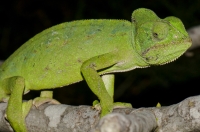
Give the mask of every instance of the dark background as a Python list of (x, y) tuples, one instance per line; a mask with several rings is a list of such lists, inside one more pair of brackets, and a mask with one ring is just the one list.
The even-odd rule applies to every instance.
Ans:
[[(125, 19), (130, 20), (133, 10), (142, 7), (149, 8), (156, 12), (159, 17), (163, 18), (167, 16), (175, 16), (180, 18), (183, 22), (186, 28), (187, 29), (200, 23), (200, 0), (121, 0), (19, 0), (11, 1), (7, 1), (1, 2), (0, 7), (0, 60), (4, 60), (16, 50), (21, 45), (36, 34), (47, 28), (60, 23), (74, 20), (87, 19)], [(180, 102), (182, 100), (188, 97), (200, 94), (200, 88), (198, 81), (200, 81), (200, 54), (199, 56), (200, 50), (195, 48), (193, 57), (187, 57), (184, 55), (174, 62), (163, 66), (160, 66), (143, 69), (136, 69), (129, 72), (116, 74), (116, 84), (115, 89), (116, 95), (115, 100), (118, 101), (130, 102), (135, 107), (144, 107), (155, 106), (159, 102), (163, 105), (169, 105)], [(55, 89), (54, 97), (62, 103), (77, 105), (83, 104), (91, 105), (92, 101), (97, 98), (91, 92), (84, 81), (64, 88)], [(27, 95), (25, 95), (25, 99), (29, 99), (39, 95), (39, 92), (32, 91)]]

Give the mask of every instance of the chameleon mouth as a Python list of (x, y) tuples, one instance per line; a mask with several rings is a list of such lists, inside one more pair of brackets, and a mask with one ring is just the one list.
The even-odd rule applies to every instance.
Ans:
[(183, 51), (178, 52), (179, 54), (180, 55), (175, 58), (160, 64), (160, 65), (164, 65), (172, 62), (176, 60), (181, 56), (184, 54), (185, 50)]
[[(167, 58), (168, 57), (172, 59), (168, 59), (168, 61), (164, 61), (166, 62), (159, 64), (162, 65), (167, 64), (176, 60), (185, 53), (186, 50), (191, 46), (192, 42), (190, 38), (186, 39), (183, 41), (179, 43), (181, 44), (176, 44), (179, 46), (178, 49), (183, 49), (181, 50), (174, 49), (175, 51), (170, 54), (165, 57)], [(169, 56), (177, 56), (174, 58), (172, 58)]]
[(181, 39), (177, 39), (171, 42), (172, 43), (164, 44), (159, 44), (149, 48), (142, 52), (142, 56), (145, 62), (149, 64), (150, 65), (163, 65), (174, 61), (180, 57), (180, 56), (184, 54), (184, 53), (191, 45), (191, 39), (189, 38), (183, 38)]

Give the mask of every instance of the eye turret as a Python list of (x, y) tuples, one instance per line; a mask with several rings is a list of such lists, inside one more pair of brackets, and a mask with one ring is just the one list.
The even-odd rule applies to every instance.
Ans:
[(158, 40), (162, 40), (166, 38), (168, 34), (169, 28), (169, 27), (167, 23), (160, 22), (156, 22), (153, 27), (152, 31), (152, 35), (154, 39)]

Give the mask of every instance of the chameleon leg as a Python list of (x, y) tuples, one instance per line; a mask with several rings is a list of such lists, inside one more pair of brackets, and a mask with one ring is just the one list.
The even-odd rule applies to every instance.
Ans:
[[(90, 88), (95, 95), (97, 95), (97, 97), (98, 97), (100, 101), (101, 113), (101, 117), (102, 117), (111, 112), (112, 112), (113, 108), (113, 99), (108, 93), (101, 78), (98, 74), (90, 75), (92, 76), (92, 77), (90, 81), (88, 82), (87, 82)], [(82, 71), (84, 75), (85, 75), (86, 77), (88, 72), (85, 72), (84, 74), (84, 71)], [(96, 72), (96, 71), (91, 69), (92, 70), (88, 73)], [(97, 84), (98, 84), (97, 88), (96, 88), (95, 87), (96, 87), (95, 82), (98, 81)], [(86, 79), (85, 79), (86, 81), (88, 80)], [(95, 76), (93, 75), (97, 75)], [(91, 84), (90, 82), (91, 80)], [(95, 88), (95, 89), (93, 89), (93, 88)]]
[(56, 101), (58, 100), (53, 99), (53, 91), (41, 91), (40, 97), (38, 97), (33, 100), (33, 104), (37, 107), (38, 107), (43, 104), (45, 103), (56, 104), (60, 104), (60, 102)]
[[(102, 76), (102, 81), (103, 79), (104, 84), (109, 95), (113, 98), (114, 94), (114, 74), (106, 74)], [(129, 107), (127, 108), (132, 108), (132, 105), (130, 103), (118, 102), (114, 102), (113, 107), (114, 108), (125, 108)], [(101, 109), (100, 106), (100, 104), (98, 100), (95, 100), (93, 103), (93, 107), (97, 109)]]
[[(113, 98), (114, 90), (114, 74), (104, 74), (106, 75), (102, 75), (102, 77), (101, 77), (104, 83), (106, 89), (111, 98)], [(93, 101), (93, 107), (96, 109), (100, 110), (101, 108), (100, 104), (98, 100), (94, 100), (96, 101)]]
[[(108, 87), (104, 83), (104, 82), (100, 76), (99, 75), (97, 71), (104, 68), (111, 66), (117, 63), (119, 59), (118, 54), (117, 52), (113, 52), (109, 53), (94, 57), (84, 62), (81, 67), (81, 72), (83, 76), (89, 87), (92, 91), (98, 98), (100, 101), (101, 113), (101, 117), (105, 116), (107, 114), (111, 113), (113, 109), (113, 99), (112, 94), (113, 96), (113, 91), (107, 90)], [(97, 105), (99, 103), (98, 101), (94, 101), (93, 104), (93, 106)], [(111, 77), (106, 76), (109, 78)], [(112, 75), (111, 78), (113, 78)]]
[(107, 91), (109, 95), (113, 98), (114, 92), (114, 74), (104, 74), (106, 75), (102, 75), (102, 79), (106, 88)]
[(32, 100), (30, 100), (27, 102), (22, 102), (22, 98), (24, 91), (25, 86), (25, 82), (23, 77), (19, 77), (18, 76), (10, 78), (9, 78), (7, 82), (7, 88), (10, 89), (11, 93), (8, 103), (7, 109), (6, 112), (7, 118), (13, 129), (17, 132), (27, 132), (26, 124), (25, 123), (25, 119), (31, 108), (32, 104)]
[[(105, 116), (107, 114), (111, 113), (115, 105), (113, 102), (114, 84), (114, 76), (110, 74), (111, 75), (102, 75), (105, 76), (101, 78), (97, 70), (102, 71), (100, 70), (109, 67), (111, 67), (119, 62), (120, 58), (120, 57), (117, 51), (112, 51), (114, 52), (107, 53), (102, 55), (96, 56), (84, 62), (81, 67), (81, 72), (83, 76), (89, 87), (92, 91), (98, 98), (100, 101), (101, 113), (101, 117)], [(98, 101), (94, 101), (93, 104), (94, 107), (97, 107), (94, 105), (98, 105)], [(119, 103), (116, 104), (119, 105)], [(120, 106), (122, 106), (121, 103)]]
[[(114, 94), (114, 74), (106, 74), (102, 76), (102, 79), (105, 85), (107, 91), (112, 98), (113, 98)], [(132, 105), (130, 103), (118, 102), (114, 102), (114, 108), (128, 108), (126, 107), (132, 108)]]

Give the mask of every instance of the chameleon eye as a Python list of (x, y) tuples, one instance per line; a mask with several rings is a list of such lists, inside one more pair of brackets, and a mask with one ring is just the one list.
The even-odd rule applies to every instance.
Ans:
[(155, 33), (153, 33), (154, 38), (158, 38), (158, 33), (153, 32)]
[(162, 40), (166, 38), (168, 34), (168, 30), (169, 30), (167, 23), (163, 22), (156, 22), (153, 27), (152, 34), (153, 38), (157, 40)]

